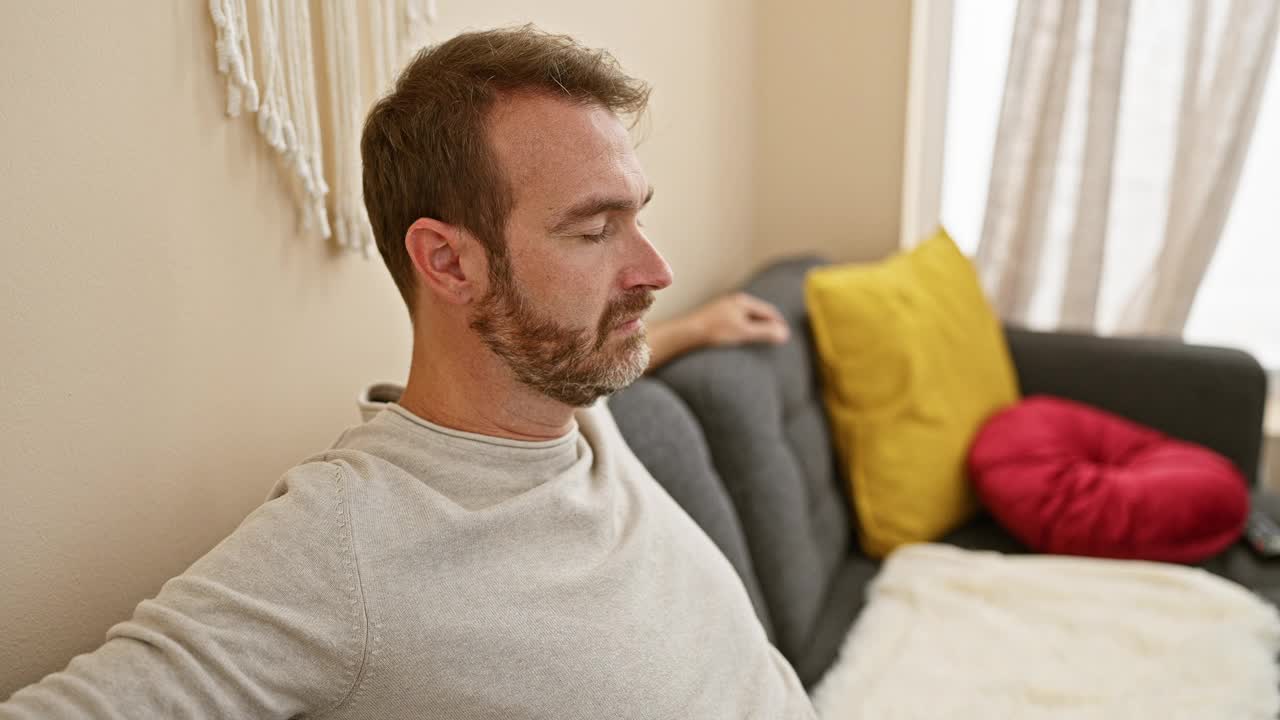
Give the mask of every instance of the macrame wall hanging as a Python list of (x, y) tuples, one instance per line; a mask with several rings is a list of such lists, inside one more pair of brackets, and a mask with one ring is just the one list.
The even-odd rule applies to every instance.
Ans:
[[(365, 3), (354, 0), (318, 0), (319, 14), (313, 16), (311, 0), (210, 0), (210, 10), (216, 31), (215, 45), (218, 71), (227, 77), (227, 114), (256, 113), (257, 128), (283, 161), (304, 226), (326, 238), (334, 237), (340, 247), (372, 255), (373, 239), (362, 196), (361, 165), (358, 144), (362, 120), (371, 97), (387, 89), (408, 57), (428, 41), (427, 28), (436, 18), (435, 0), (375, 0)], [(362, 58), (372, 58), (374, 93), (366, 92)], [(327, 146), (332, 153), (327, 180), (323, 151)], [(319, 61), (312, 39), (319, 38), (324, 59)], [(329, 112), (320, 113), (319, 98), (325, 97)], [(251, 18), (248, 4), (256, 6)], [(370, 52), (360, 52), (365, 42)]]

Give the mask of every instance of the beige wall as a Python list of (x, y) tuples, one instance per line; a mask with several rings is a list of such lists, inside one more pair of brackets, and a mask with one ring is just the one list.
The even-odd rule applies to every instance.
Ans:
[(910, 3), (903, 0), (758, 0), (759, 56), (756, 232), (753, 259), (757, 264), (779, 256), (812, 252), (840, 262), (884, 257), (898, 248), (910, 41)]
[[(207, 2), (30, 3), (0, 0), (0, 224), (4, 235), (0, 290), (0, 698), (99, 644), (106, 629), (232, 530), (287, 466), (325, 446), (356, 417), (353, 396), (369, 380), (401, 380), (410, 347), (404, 312), (380, 262), (338, 254), (299, 232), (275, 162), (247, 121), (223, 118), (224, 89), (214, 69)], [(758, 258), (814, 246), (848, 257), (884, 254), (896, 233), (900, 149), (905, 13), (894, 0), (854, 10), (841, 3), (716, 0), (628, 2), (543, 0), (534, 15), (520, 0), (442, 0), (438, 38), (465, 28), (532, 20), (614, 50), (627, 69), (655, 83), (654, 110), (640, 153), (659, 195), (645, 220), (678, 277), (655, 311), (668, 316), (740, 281)], [(828, 114), (814, 91), (823, 81), (840, 84)], [(825, 24), (814, 12), (829, 18), (821, 48), (807, 36)], [(810, 75), (793, 86), (790, 78), (804, 68)]]

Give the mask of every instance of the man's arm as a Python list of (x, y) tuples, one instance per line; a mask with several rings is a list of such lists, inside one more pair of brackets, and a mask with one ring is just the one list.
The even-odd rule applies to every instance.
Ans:
[(789, 336), (789, 329), (784, 319), (774, 306), (747, 293), (739, 292), (721, 297), (684, 316), (654, 325), (647, 333), (651, 351), (648, 372), (652, 371), (682, 354), (701, 347), (760, 342), (778, 344), (786, 341)]
[(340, 704), (354, 687), (364, 653), (364, 611), (355, 564), (341, 468), (329, 463), (313, 463), (292, 469), (277, 485), (276, 497), (252, 513), (235, 532), (179, 576), (166, 583), (156, 598), (139, 604), (132, 618), (109, 629), (106, 643), (96, 651), (74, 658), (67, 668), (17, 692), (0, 707), (0, 720), (23, 720), (71, 718), (283, 718), (322, 712)]

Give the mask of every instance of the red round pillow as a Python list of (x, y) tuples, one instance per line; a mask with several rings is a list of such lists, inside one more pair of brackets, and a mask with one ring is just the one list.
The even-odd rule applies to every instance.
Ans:
[(1033, 396), (991, 417), (979, 432), (968, 456), (969, 471), (979, 497), (999, 522), (1028, 547), (1047, 553), (1194, 563), (1223, 551), (1241, 535), (1248, 511), (1249, 495), (1245, 478), (1226, 458), (1204, 447), (1173, 438), (1097, 408), (1055, 397)]

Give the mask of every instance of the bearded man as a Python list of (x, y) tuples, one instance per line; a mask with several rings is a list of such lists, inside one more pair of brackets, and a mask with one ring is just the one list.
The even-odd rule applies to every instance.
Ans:
[[(414, 348), (408, 382), (400, 401), (284, 475), (270, 496), (234, 533), (109, 632), (106, 644), (0, 705), (0, 718), (137, 717), (288, 718), (581, 718), (813, 718), (812, 706), (792, 669), (768, 641), (738, 576), (710, 540), (655, 482), (627, 447), (601, 399), (636, 379), (651, 362), (642, 318), (657, 292), (673, 282), (670, 268), (645, 235), (638, 216), (653, 195), (623, 122), (645, 108), (649, 89), (623, 73), (610, 55), (528, 28), (464, 34), (419, 54), (368, 116), (362, 140), (365, 197), (378, 246), (413, 318)], [(663, 357), (696, 343), (687, 332), (669, 329), (660, 345)]]

